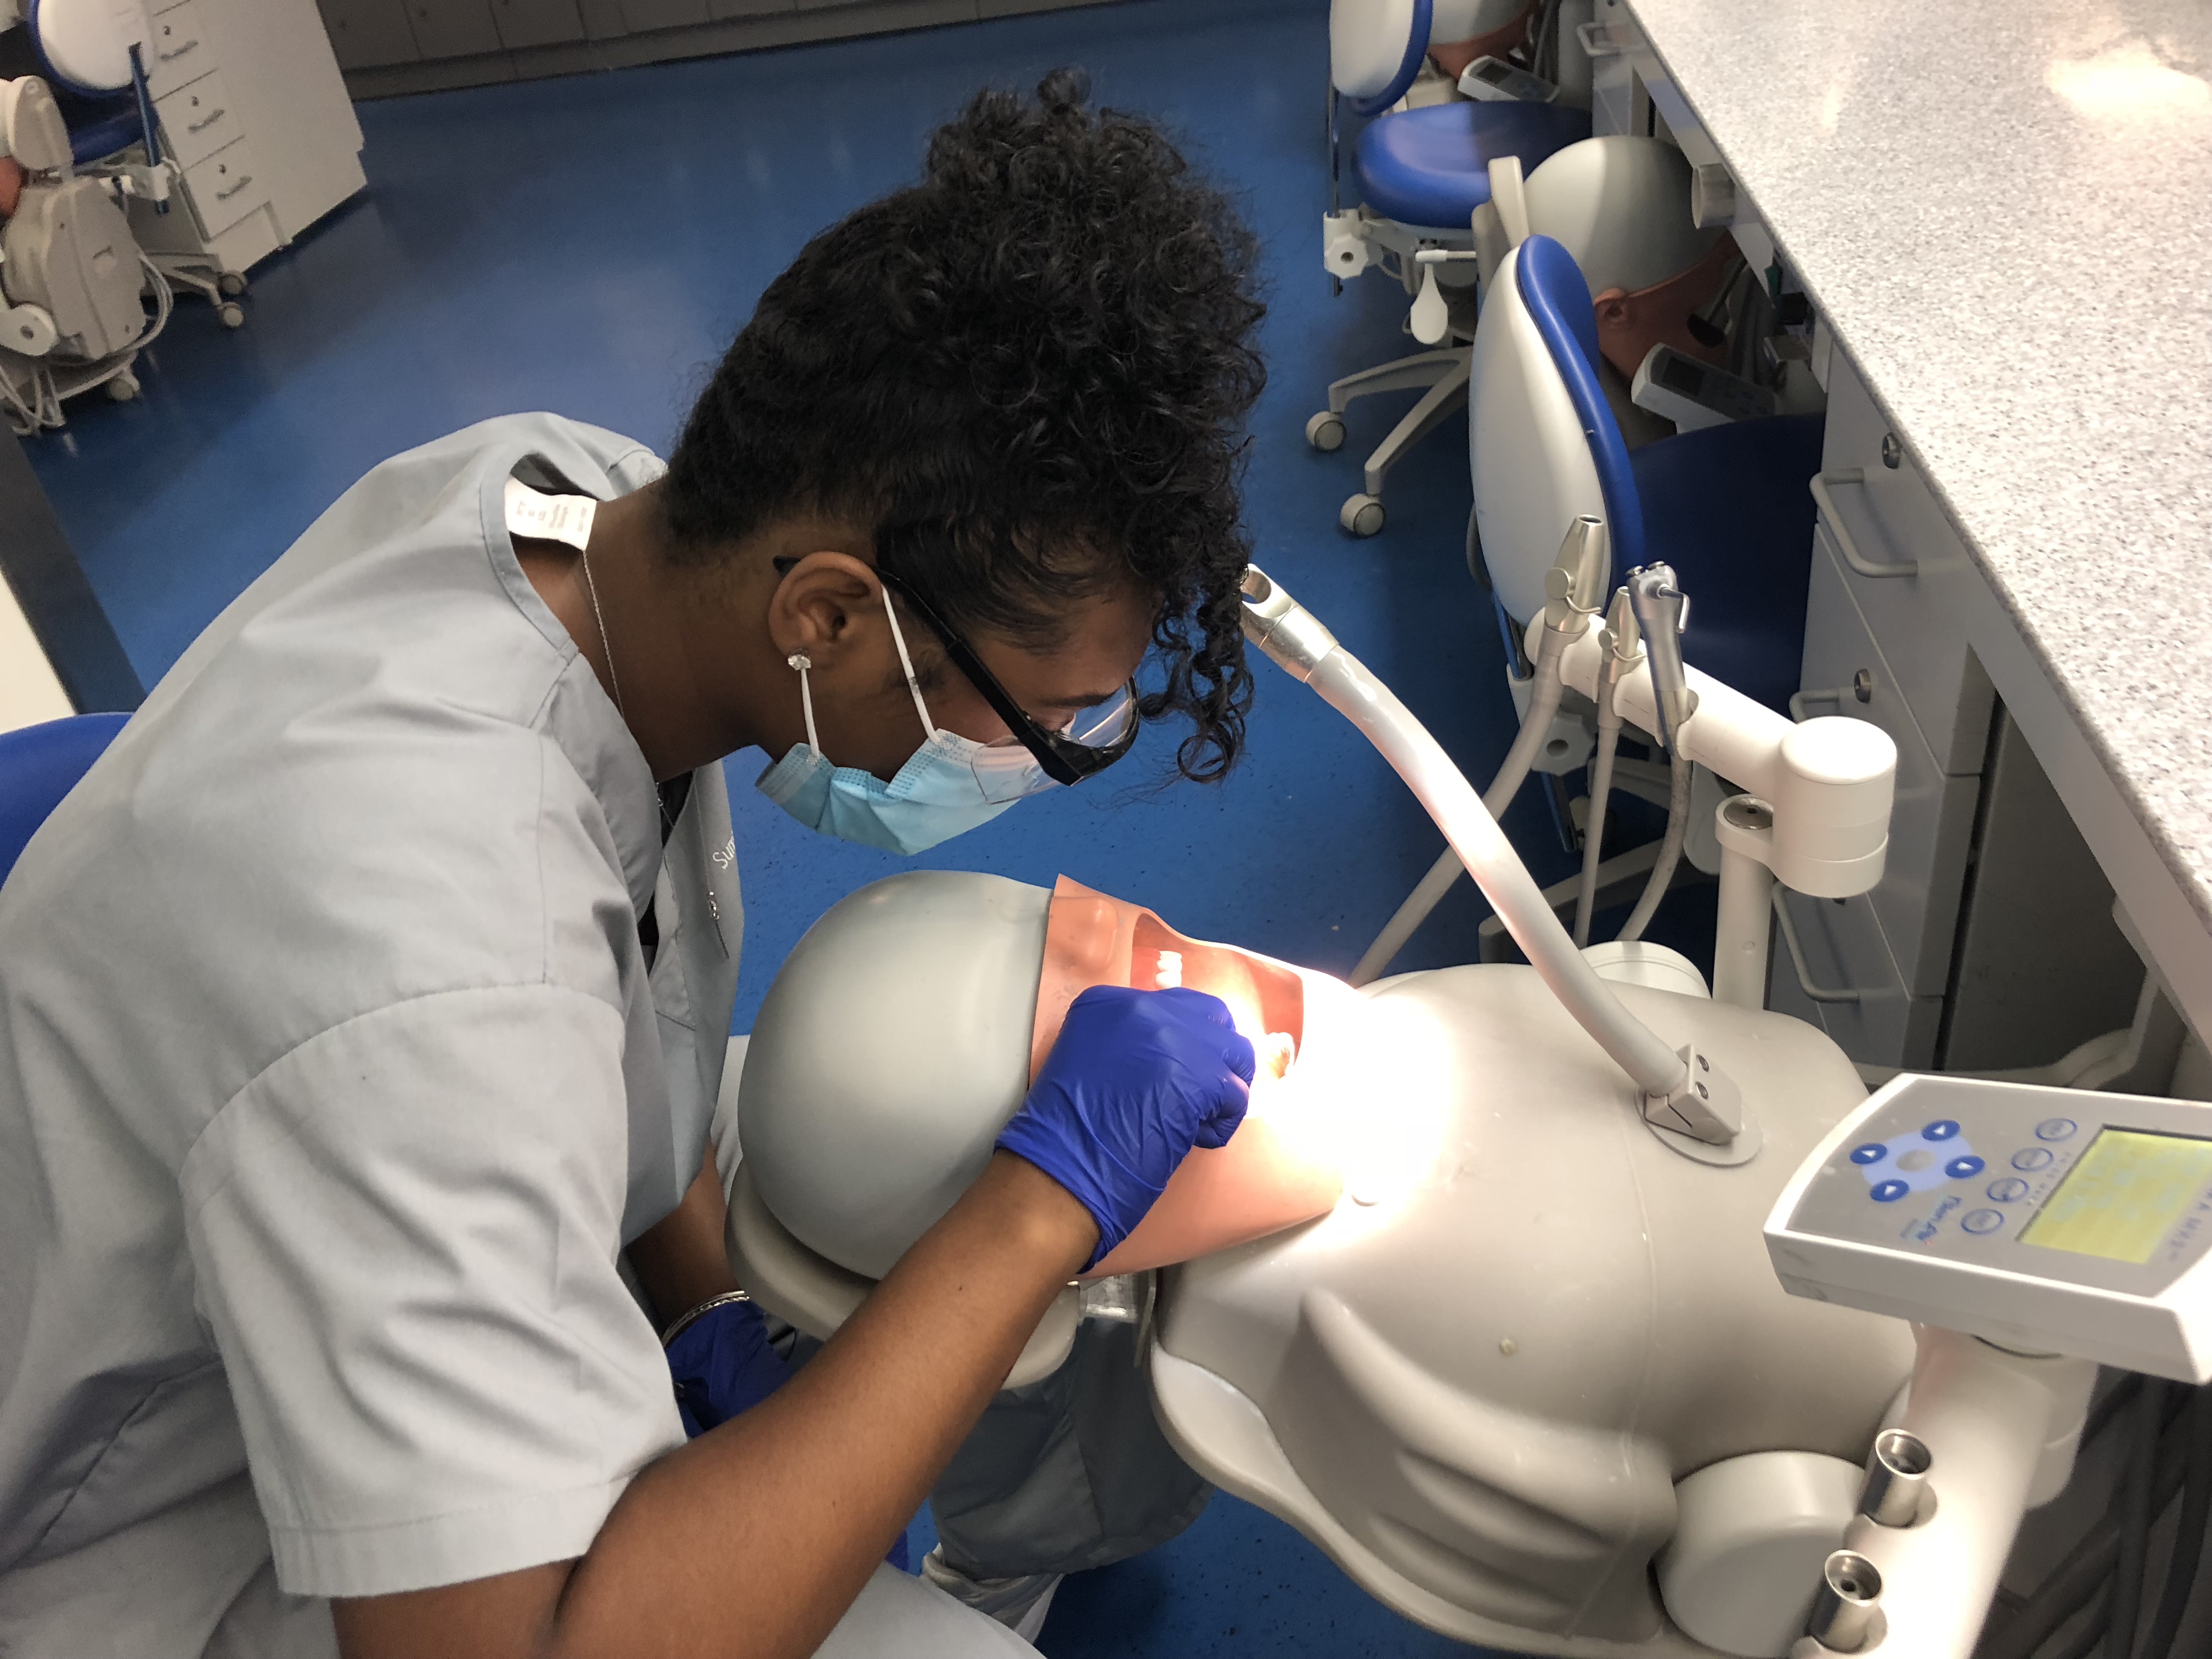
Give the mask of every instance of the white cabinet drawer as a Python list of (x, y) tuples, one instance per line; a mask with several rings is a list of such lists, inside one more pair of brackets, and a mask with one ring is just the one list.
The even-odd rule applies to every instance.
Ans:
[(189, 0), (161, 12), (153, 20), (153, 60), (146, 66), (149, 91), (158, 100), (216, 67), (216, 52), (206, 37), (197, 7)]
[(1899, 687), (1937, 763), (1949, 775), (1978, 773), (1983, 766), (1994, 698), (1986, 678), (1969, 653), (1963, 620), (1967, 596), (1979, 579), (1964, 544), (1846, 356), (1838, 350), (1832, 361), (1821, 483), (1821, 519), (1841, 553), (1848, 547), (1873, 571), (1913, 564), (1911, 574), (1871, 575), (1844, 558), (1848, 588), (1899, 677)]
[(236, 106), (219, 72), (207, 74), (155, 102), (164, 149), (182, 168), (189, 169), (228, 146), (243, 134)]
[(1768, 1007), (1820, 1026), (1853, 1060), (1891, 1066), (1924, 1067), (1931, 1062), (1942, 1007), (1942, 998), (1910, 996), (1899, 979), (1866, 895), (1839, 901), (1812, 897), (1778, 889), (1803, 955), (1808, 981), (1817, 990), (1850, 994), (1851, 1000), (1818, 1000), (1806, 994), (1780, 925), (1773, 932), (1770, 964)]
[(213, 239), (267, 201), (268, 189), (250, 141), (242, 137), (184, 173), (185, 190), (204, 238)]
[(1840, 714), (1871, 721), (1888, 733), (1898, 749), (1896, 792), (1884, 878), (1869, 896), (1881, 930), (1906, 988), (1917, 995), (1942, 995), (1948, 981), (1953, 943), (1981, 780), (1976, 775), (1947, 775), (1938, 766), (1907, 706), (1891, 662), (1873, 637), (1850, 592), (1845, 571), (1824, 528), (1818, 533), (1809, 586), (1803, 672), (1807, 715)]

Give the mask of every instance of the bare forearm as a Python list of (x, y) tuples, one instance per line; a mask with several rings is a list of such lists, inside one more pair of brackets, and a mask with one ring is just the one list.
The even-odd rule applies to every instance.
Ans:
[(664, 1327), (711, 1298), (739, 1287), (728, 1267), (724, 1242), (726, 1205), (710, 1146), (702, 1168), (675, 1211), (638, 1237), (629, 1247), (628, 1257)]
[(1000, 1384), (1060, 1285), (1080, 1267), (1096, 1237), (1090, 1218), (1056, 1185), (1023, 1162), (1001, 1154), (968, 1197), (913, 1249), (824, 1351), (773, 1399), (652, 1467), (635, 1480), (568, 1583), (551, 1645), (554, 1653), (802, 1656), (813, 1650), (857, 1593)]
[(337, 1605), (339, 1644), (347, 1658), (591, 1655), (592, 1659), (799, 1659), (812, 1652), (848, 1607), (1002, 1381), (1058, 1288), (1079, 1268), (1097, 1241), (1091, 1217), (1051, 1179), (1011, 1154), (998, 1154), (969, 1194), (909, 1251), (821, 1354), (774, 1397), (648, 1467), (633, 1481), (581, 1560), (435, 1590)]

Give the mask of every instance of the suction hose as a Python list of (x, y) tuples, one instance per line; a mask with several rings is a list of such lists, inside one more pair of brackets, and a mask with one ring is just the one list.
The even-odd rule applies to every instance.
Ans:
[[(1544, 624), (1533, 670), (1529, 707), (1515, 740), (1481, 801), (1489, 817), (1498, 819), (1518, 792), (1550, 732), (1563, 696), (1562, 665), (1568, 646), (1583, 636), (1599, 608), (1611, 567), (1610, 542), (1602, 520), (1585, 514), (1570, 523), (1553, 567), (1547, 573)], [(1350, 981), (1357, 988), (1377, 979), (1456, 881), (1465, 866), (1456, 851), (1449, 845), (1357, 964)]]
[(1648, 1096), (1671, 1097), (1682, 1085), (1688, 1062), (1628, 1012), (1578, 951), (1484, 803), (1442, 748), (1395, 696), (1335, 641), (1333, 634), (1255, 567), (1249, 567), (1243, 582), (1245, 635), (1288, 672), (1310, 686), (1360, 729), (1422, 802), (1536, 971), (1574, 1019)]
[[(1486, 811), (1493, 818), (1501, 815), (1522, 785), (1541, 744), (1548, 737), (1564, 692), (1559, 666), (1565, 653), (1565, 635), (1547, 629), (1540, 642), (1528, 710), (1515, 741), (1481, 800)], [(1371, 982), (1382, 974), (1468, 867), (1449, 845), (1386, 925), (1354, 969), (1350, 982), (1358, 988)]]
[(1597, 890), (1604, 825), (1622, 720), (1612, 708), (1609, 696), (1600, 707), (1595, 755), (1592, 769), (1583, 853), (1572, 938), (1577, 949), (1587, 947)]

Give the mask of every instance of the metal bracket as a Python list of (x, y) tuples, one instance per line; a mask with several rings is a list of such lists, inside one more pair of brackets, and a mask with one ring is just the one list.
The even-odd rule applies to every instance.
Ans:
[(1677, 1049), (1686, 1063), (1684, 1079), (1667, 1096), (1646, 1095), (1644, 1103), (1644, 1117), (1653, 1125), (1709, 1144), (1720, 1145), (1734, 1140), (1744, 1127), (1741, 1091), (1729, 1078), (1712, 1066), (1709, 1057), (1692, 1044)]

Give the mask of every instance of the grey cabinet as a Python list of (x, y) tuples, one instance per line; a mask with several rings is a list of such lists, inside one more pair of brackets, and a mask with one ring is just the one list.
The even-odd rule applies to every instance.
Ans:
[(319, 5), (339, 68), (348, 70), (416, 62), (422, 55), (409, 22), (407, 0), (319, 0)]

